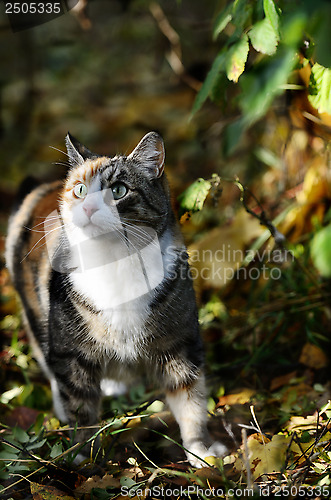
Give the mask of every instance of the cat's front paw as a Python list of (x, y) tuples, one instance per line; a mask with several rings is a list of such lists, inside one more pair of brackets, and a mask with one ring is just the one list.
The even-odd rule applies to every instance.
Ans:
[(212, 445), (208, 447), (202, 442), (198, 441), (198, 442), (191, 444), (188, 448), (189, 452), (186, 452), (187, 458), (191, 465), (197, 468), (205, 467), (207, 465), (204, 459), (211, 456), (220, 458), (226, 454), (227, 450), (226, 446), (221, 443), (216, 441)]

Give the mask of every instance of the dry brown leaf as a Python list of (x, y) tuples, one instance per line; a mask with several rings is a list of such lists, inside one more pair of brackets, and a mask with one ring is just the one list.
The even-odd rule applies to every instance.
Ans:
[(297, 375), (297, 373), (298, 372), (294, 371), (287, 374), (273, 378), (270, 385), (270, 391), (272, 392), (286, 385), (290, 384), (291, 380), (293, 380)]
[(40, 411), (24, 406), (19, 407), (15, 408), (10, 412), (6, 418), (6, 424), (14, 427), (16, 425), (25, 430), (27, 430), (35, 423), (37, 418), (40, 413)]
[(324, 352), (316, 345), (310, 343), (306, 343), (303, 347), (299, 360), (299, 362), (310, 368), (318, 370), (327, 366), (329, 362), (328, 358)]
[(75, 493), (80, 495), (92, 493), (91, 492), (93, 488), (102, 488), (104, 489), (108, 487), (115, 487), (120, 488), (120, 481), (118, 478), (114, 478), (113, 475), (105, 474), (103, 477), (95, 476), (89, 478), (75, 490)]
[(248, 388), (244, 388), (238, 392), (220, 397), (218, 402), (217, 407), (227, 405), (231, 406), (237, 404), (244, 404), (250, 401), (253, 396), (255, 395), (256, 391)]
[[(313, 414), (315, 415), (310, 415), (306, 417), (296, 416), (292, 416), (289, 421), (285, 428), (289, 431), (299, 431), (316, 430), (317, 428), (317, 414)], [(322, 422), (322, 418), (320, 416), (320, 422)]]

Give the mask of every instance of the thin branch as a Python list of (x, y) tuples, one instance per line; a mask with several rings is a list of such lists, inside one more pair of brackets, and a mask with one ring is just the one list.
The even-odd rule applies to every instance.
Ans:
[(179, 35), (170, 24), (164, 12), (158, 3), (152, 2), (150, 5), (150, 11), (163, 35), (167, 38), (170, 44), (170, 52), (166, 54), (166, 58), (170, 66), (176, 75), (188, 85), (197, 92), (201, 89), (202, 83), (187, 73), (182, 61), (182, 49)]
[(91, 29), (92, 25), (91, 21), (88, 16), (87, 14), (87, 10), (88, 0), (78, 0), (77, 4), (71, 9), (71, 11), (77, 19), (79, 23), (83, 30), (87, 30)]
[[(263, 207), (260, 202), (252, 192), (246, 187), (237, 179), (233, 181), (241, 191), (241, 196), (240, 200), (242, 203), (247, 213), (248, 213), (259, 220), (261, 225), (265, 226), (270, 232), (274, 239), (276, 244), (285, 252), (287, 252), (286, 245), (286, 238), (274, 225), (267, 217)], [(304, 266), (296, 256), (292, 254), (295, 261), (300, 268), (303, 273), (305, 273), (312, 283), (318, 288), (320, 288), (320, 286), (314, 275)], [(247, 194), (252, 197), (257, 204), (261, 211), (260, 215), (256, 213), (248, 207), (246, 199)]]
[(249, 453), (248, 448), (247, 433), (245, 428), (242, 428), (241, 435), (242, 435), (243, 449), (243, 459), (246, 471), (247, 481), (247, 490), (251, 490), (253, 486), (251, 474), (251, 471), (249, 459)]

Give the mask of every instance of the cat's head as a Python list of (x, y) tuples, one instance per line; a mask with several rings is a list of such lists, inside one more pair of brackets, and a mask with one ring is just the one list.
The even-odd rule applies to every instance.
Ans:
[(122, 228), (142, 225), (150, 227), (159, 234), (166, 223), (170, 207), (169, 196), (163, 174), (165, 154), (163, 140), (155, 131), (146, 134), (129, 156), (119, 155), (112, 157), (94, 154), (68, 133), (66, 140), (67, 151), (71, 167), (64, 185), (60, 206), (62, 219), (68, 226), (80, 231), (89, 238), (105, 232)]

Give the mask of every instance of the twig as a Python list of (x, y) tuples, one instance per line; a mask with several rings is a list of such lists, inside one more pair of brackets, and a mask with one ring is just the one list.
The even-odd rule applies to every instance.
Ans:
[[(286, 238), (274, 225), (267, 217), (265, 212), (260, 202), (252, 192), (239, 181), (239, 178), (233, 181), (241, 191), (241, 196), (240, 200), (242, 203), (247, 213), (248, 213), (259, 220), (261, 225), (265, 226), (270, 232), (274, 239), (276, 244), (285, 252), (287, 251), (285, 243), (286, 243)], [(292, 254), (294, 260), (300, 268), (302, 272), (306, 274), (312, 283), (318, 288), (320, 288), (320, 286), (314, 275), (304, 266), (296, 256)], [(257, 204), (261, 211), (260, 215), (256, 213), (248, 207), (246, 200), (247, 193), (252, 197)]]
[(254, 406), (252, 405), (251, 404), (250, 409), (251, 413), (253, 418), (253, 420), (261, 436), (263, 443), (264, 446), (265, 444), (265, 442), (263, 434), (256, 418), (254, 410)]
[(247, 433), (245, 427), (244, 429), (243, 427), (241, 432), (244, 451), (243, 454), (243, 459), (246, 471), (247, 481), (247, 490), (251, 490), (253, 486), (251, 474), (250, 464), (249, 459), (249, 454), (247, 440)]
[(30, 482), (28, 478), (37, 473), (43, 470), (45, 467), (43, 466), (28, 474), (27, 476), (23, 477), (14, 483), (11, 484), (7, 486), (1, 490), (1, 494), (2, 496), (4, 492), (12, 488), (20, 483), (25, 480), (26, 480), (29, 482)]
[[(240, 200), (242, 203), (247, 213), (248, 213), (259, 220), (260, 224), (264, 226), (268, 229), (275, 240), (276, 244), (280, 246), (281, 248), (285, 250), (284, 245), (286, 239), (284, 235), (278, 231), (272, 222), (268, 219), (264, 210), (260, 202), (252, 192), (239, 181), (239, 179), (235, 179), (234, 182), (241, 191), (241, 196)], [(247, 193), (252, 197), (257, 204), (261, 211), (259, 215), (249, 208), (246, 201), (246, 197)]]
[(149, 7), (150, 11), (156, 22), (160, 30), (168, 40), (170, 43), (170, 52), (166, 56), (168, 62), (174, 73), (193, 89), (198, 92), (203, 84), (187, 73), (182, 61), (182, 50), (179, 35), (170, 24), (164, 12), (158, 3), (152, 2)]
[(82, 28), (82, 29), (87, 30), (91, 29), (92, 24), (88, 16), (86, 11), (88, 3), (88, 0), (78, 0), (77, 4), (70, 10), (74, 14)]

